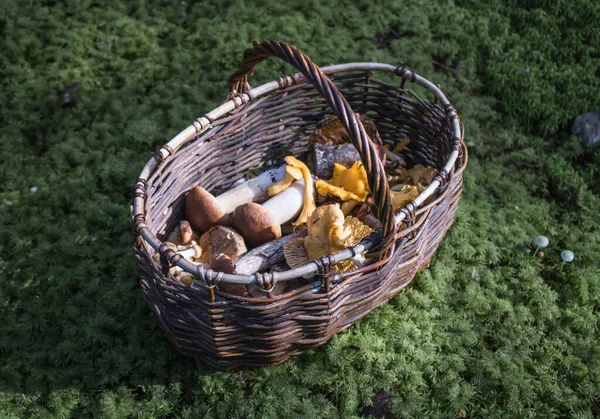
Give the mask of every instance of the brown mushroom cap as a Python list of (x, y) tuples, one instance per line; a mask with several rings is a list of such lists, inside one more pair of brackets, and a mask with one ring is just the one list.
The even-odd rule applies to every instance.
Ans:
[(281, 235), (281, 227), (271, 212), (259, 204), (253, 203), (248, 203), (237, 207), (233, 213), (232, 217), (234, 226), (251, 246), (258, 246), (272, 240), (278, 239)]
[(183, 245), (187, 245), (191, 243), (194, 237), (194, 235), (193, 231), (189, 222), (185, 220), (181, 220), (183, 221), (180, 221), (179, 236), (179, 243)]
[(243, 238), (233, 228), (222, 226), (214, 226), (202, 235), (200, 239), (200, 246), (203, 250), (202, 262), (212, 265), (217, 259), (221, 255), (227, 256), (233, 262), (237, 261), (238, 257), (247, 252), (247, 248)]
[(197, 186), (190, 190), (186, 198), (185, 208), (188, 220), (193, 227), (201, 231), (206, 231), (211, 227), (215, 225), (231, 225), (231, 217), (222, 210), (221, 206), (214, 196), (201, 187)]
[(214, 258), (210, 265), (211, 269), (218, 272), (222, 272), (232, 274), (235, 272), (235, 266), (231, 258), (225, 254), (221, 253)]

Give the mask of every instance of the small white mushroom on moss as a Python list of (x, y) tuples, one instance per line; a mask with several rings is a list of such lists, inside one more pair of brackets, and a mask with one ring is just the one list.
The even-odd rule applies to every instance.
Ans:
[(574, 259), (574, 254), (572, 251), (568, 250), (565, 250), (561, 252), (561, 258), (563, 261), (568, 263), (573, 261)]
[(547, 247), (549, 243), (549, 239), (546, 236), (540, 235), (536, 237), (535, 242), (536, 246), (537, 246), (533, 256), (537, 256), (536, 255), (540, 248), (545, 248)]
[(563, 262), (562, 261), (561, 268), (561, 272), (565, 263), (571, 263), (574, 259), (574, 253), (570, 250), (563, 250), (560, 254), (560, 256)]

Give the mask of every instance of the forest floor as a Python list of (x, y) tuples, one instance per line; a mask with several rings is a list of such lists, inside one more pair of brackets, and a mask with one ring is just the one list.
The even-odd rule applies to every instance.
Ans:
[[(93, 0), (2, 1), (0, 10), (0, 260), (0, 417), (7, 418), (189, 418), (406, 417), (598, 417), (600, 410), (600, 147), (586, 147), (568, 131), (577, 114), (598, 110), (600, 85), (600, 3), (594, 0), (505, 2), (490, 8), (480, 0), (446, 2), (414, 1), (304, 1), (293, 7), (277, 0), (212, 2), (127, 0), (106, 7)], [(227, 80), (253, 40), (284, 40), (302, 49), (319, 65), (369, 60), (394, 64), (400, 61), (442, 87), (464, 122), (470, 157), (455, 223), (431, 262), (404, 292), (325, 344), (279, 366), (219, 372), (178, 354), (153, 320), (141, 294), (130, 242), (129, 208), (132, 185), (151, 154), (193, 120), (216, 106), (227, 95)], [(290, 67), (271, 59), (257, 70), (253, 86), (291, 72)], [(535, 236), (542, 233), (551, 240), (544, 257), (533, 256)], [(561, 267), (561, 250), (572, 249), (576, 260)], [(74, 82), (80, 85), (71, 97), (60, 98)]]

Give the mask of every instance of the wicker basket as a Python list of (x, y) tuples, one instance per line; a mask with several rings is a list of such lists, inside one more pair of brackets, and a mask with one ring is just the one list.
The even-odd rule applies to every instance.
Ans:
[[(453, 220), (462, 186), (462, 175), (467, 159), (462, 130), (457, 113), (439, 88), (406, 68), (378, 63), (351, 63), (320, 68), (294, 47), (280, 42), (264, 42), (246, 50), (242, 65), (229, 81), (232, 92), (222, 105), (195, 121), (152, 156), (135, 184), (132, 209), (133, 237), (132, 245), (141, 277), (142, 292), (158, 323), (181, 353), (199, 358), (216, 368), (225, 369), (245, 365), (252, 366), (277, 364), (310, 348), (323, 344), (331, 337), (391, 298), (410, 282), (418, 270), (428, 266), (432, 256)], [(290, 154), (304, 158), (308, 150), (307, 138), (321, 119), (332, 112), (343, 122), (364, 164), (382, 228), (354, 247), (286, 272), (246, 275), (225, 275), (194, 266), (160, 242), (184, 217), (185, 194), (196, 184), (216, 195), (227, 190), (251, 169), (265, 170), (281, 164), (283, 157)], [(402, 153), (409, 161), (436, 167), (439, 171), (433, 182), (412, 202), (394, 214), (383, 166), (372, 143), (354, 112), (366, 114), (374, 120), (384, 142), (393, 146), (408, 134), (411, 141)], [(246, 80), (257, 65), (269, 57), (277, 57), (293, 65), (300, 73), (286, 76), (251, 90)], [(219, 281), (226, 284), (257, 284), (264, 293), (261, 298), (242, 297), (226, 293), (215, 287)], [(370, 259), (365, 266), (349, 273), (333, 274), (332, 265), (366, 251)], [(275, 297), (270, 291), (276, 283), (284, 283), (313, 274), (313, 281)], [(167, 272), (173, 264), (199, 277), (191, 286), (185, 286)], [(433, 101), (424, 101), (405, 86), (408, 80), (433, 93)], [(399, 87), (374, 78), (373, 72), (388, 72), (400, 77)], [(152, 259), (156, 251), (160, 252), (160, 264)]]

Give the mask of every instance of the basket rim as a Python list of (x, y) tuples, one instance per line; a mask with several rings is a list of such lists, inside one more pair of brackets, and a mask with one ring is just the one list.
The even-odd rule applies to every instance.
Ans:
[[(203, 116), (196, 119), (186, 128), (159, 149), (145, 164), (135, 184), (131, 216), (134, 226), (134, 233), (140, 236), (158, 252), (163, 244), (145, 223), (146, 183), (151, 174), (183, 145), (195, 138), (212, 126), (213, 121), (229, 113), (240, 106), (256, 98), (277, 90), (289, 84), (302, 82), (306, 78), (300, 73), (294, 73), (261, 85), (228, 100)], [(423, 190), (409, 205), (412, 211), (418, 209), (438, 188), (446, 184), (446, 177), (450, 175), (458, 157), (464, 146), (463, 137), (463, 128), (458, 114), (439, 86), (405, 67), (382, 63), (364, 62), (329, 65), (320, 69), (326, 74), (354, 71), (379, 71), (392, 73), (402, 78), (403, 82), (408, 81), (426, 88), (434, 95), (434, 100), (440, 104), (453, 125), (453, 134), (454, 138), (452, 150), (445, 164), (428, 187)], [(265, 282), (265, 274), (257, 273), (248, 275), (217, 273), (202, 266), (198, 266), (180, 257), (174, 264), (185, 271), (202, 278), (209, 288), (214, 288), (218, 282), (240, 285), (258, 284), (262, 286)], [(317, 261), (311, 261), (309, 264), (282, 272), (270, 273), (267, 283), (271, 283), (271, 289), (277, 282), (292, 280), (303, 276), (317, 274), (319, 269)], [(367, 237), (358, 244), (329, 256), (333, 264), (356, 257), (376, 244), (373, 238)], [(404, 207), (394, 215), (397, 226), (411, 213)], [(210, 284), (205, 280), (210, 278)]]

